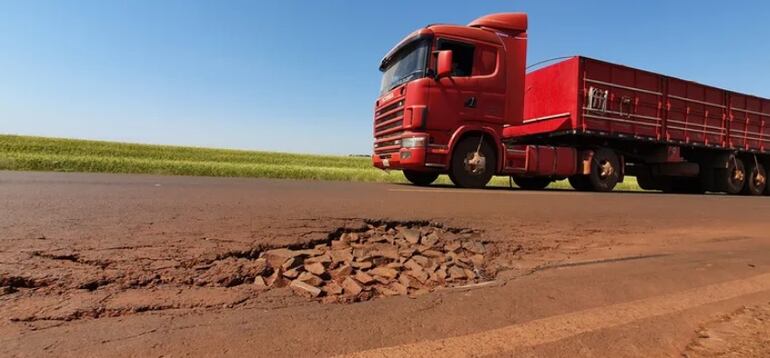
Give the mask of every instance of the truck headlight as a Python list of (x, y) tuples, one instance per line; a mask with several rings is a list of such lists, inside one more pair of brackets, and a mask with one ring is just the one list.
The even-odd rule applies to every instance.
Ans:
[(426, 143), (426, 138), (424, 137), (412, 137), (408, 138), (403, 138), (401, 141), (401, 147), (404, 148), (411, 148), (424, 147)]

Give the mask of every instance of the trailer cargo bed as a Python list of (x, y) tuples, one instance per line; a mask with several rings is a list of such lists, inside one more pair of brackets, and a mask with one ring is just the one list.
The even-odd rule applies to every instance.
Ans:
[(697, 147), (707, 147), (744, 152), (766, 153), (770, 151), (770, 100), (750, 95), (733, 92), (672, 77), (583, 57), (575, 57), (527, 74), (524, 121), (504, 128), (503, 135), (508, 142), (521, 143), (565, 140), (575, 136), (607, 137)]

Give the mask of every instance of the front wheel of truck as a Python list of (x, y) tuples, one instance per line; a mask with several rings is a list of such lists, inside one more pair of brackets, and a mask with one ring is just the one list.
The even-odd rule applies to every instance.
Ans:
[(459, 142), (455, 147), (452, 155), (449, 173), (450, 178), (455, 185), (462, 188), (483, 188), (488, 184), (494, 174), (496, 165), (496, 155), (493, 144), (486, 137), (467, 137)]
[(407, 180), (413, 184), (419, 186), (428, 186), (434, 182), (438, 178), (439, 174), (434, 172), (421, 172), (408, 170), (404, 170), (403, 173)]

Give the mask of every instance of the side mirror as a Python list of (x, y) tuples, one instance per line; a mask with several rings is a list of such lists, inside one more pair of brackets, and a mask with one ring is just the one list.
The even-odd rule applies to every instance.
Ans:
[(438, 51), (437, 66), (436, 80), (443, 78), (451, 76), (453, 71), (453, 52), (450, 50)]

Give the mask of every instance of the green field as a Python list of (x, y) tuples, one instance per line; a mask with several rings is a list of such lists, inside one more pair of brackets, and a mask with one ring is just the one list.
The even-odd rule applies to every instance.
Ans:
[[(293, 154), (270, 152), (216, 149), (107, 142), (22, 136), (0, 135), (0, 170), (76, 172), (125, 173), (230, 177), (247, 177), (374, 182), (406, 182), (400, 172), (386, 172), (373, 168), (369, 158), (338, 156)], [(639, 190), (632, 177), (619, 186), (619, 190)], [(489, 185), (508, 186), (508, 178), (498, 177)], [(556, 182), (551, 187), (568, 188), (568, 183)], [(448, 178), (441, 177), (439, 183), (449, 184)]]

